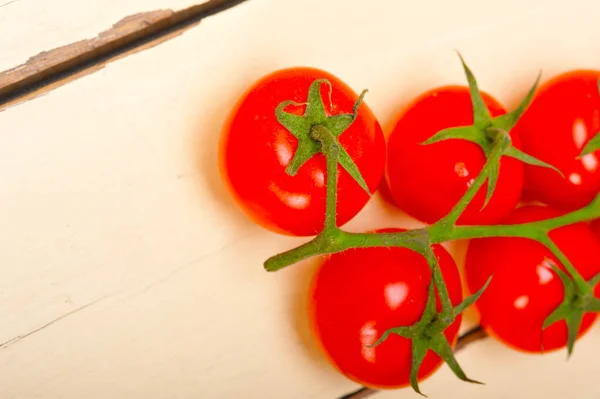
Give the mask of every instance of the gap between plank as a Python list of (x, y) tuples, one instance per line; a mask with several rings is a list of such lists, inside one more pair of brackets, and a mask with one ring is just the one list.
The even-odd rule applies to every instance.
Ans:
[(31, 58), (24, 64), (0, 73), (0, 111), (12, 105), (40, 96), (57, 87), (103, 68), (108, 63), (114, 60), (151, 47), (182, 34), (186, 30), (196, 25), (204, 18), (221, 12), (248, 0), (211, 0), (203, 4), (195, 5), (179, 11), (167, 9), (140, 13), (123, 18), (106, 31), (93, 38), (69, 44), (49, 51), (45, 51)]
[[(463, 349), (473, 342), (483, 339), (487, 337), (487, 335), (480, 325), (467, 331), (458, 338), (455, 348), (455, 353)], [(379, 391), (378, 390), (366, 387), (362, 387), (362, 388), (342, 396), (338, 399), (364, 399), (370, 397)]]

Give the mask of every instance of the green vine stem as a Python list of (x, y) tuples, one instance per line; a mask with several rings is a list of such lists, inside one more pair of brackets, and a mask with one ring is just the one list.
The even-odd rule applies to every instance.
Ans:
[(548, 241), (544, 238), (547, 232), (556, 228), (595, 219), (600, 217), (600, 194), (594, 201), (587, 206), (571, 213), (553, 218), (535, 222), (507, 225), (479, 226), (454, 226), (450, 231), (441, 230), (438, 223), (424, 228), (395, 233), (351, 233), (340, 230), (336, 240), (326, 240), (322, 234), (310, 241), (298, 247), (274, 256), (265, 261), (264, 266), (267, 271), (273, 272), (315, 256), (341, 252), (353, 248), (384, 247), (394, 246), (407, 248), (422, 253), (424, 246), (458, 240), (493, 237), (509, 237), (526, 238), (538, 241)]
[[(327, 154), (326, 161), (327, 177), (333, 181), (337, 181), (338, 172), (337, 167), (339, 159), (340, 150), (340, 146), (335, 137), (327, 128), (321, 125), (317, 125), (311, 128), (310, 134), (312, 138), (322, 143), (323, 151)], [(326, 195), (326, 213), (324, 226), (323, 230), (325, 235), (331, 236), (338, 229), (336, 221), (337, 209), (336, 184), (328, 184)]]
[[(400, 326), (386, 330), (375, 345), (379, 344), (392, 333), (412, 339), (413, 359), (411, 374), (411, 384), (414, 390), (420, 393), (417, 381), (417, 375), (420, 364), (429, 349), (437, 353), (460, 379), (471, 382), (460, 367), (443, 332), (455, 320), (457, 316), (480, 297), (490, 280), (476, 293), (457, 306), (452, 305), (432, 247), (443, 242), (488, 237), (516, 237), (534, 240), (546, 246), (566, 270), (554, 269), (566, 288), (563, 301), (544, 323), (544, 328), (565, 319), (568, 329), (568, 354), (572, 353), (574, 343), (584, 312), (600, 312), (600, 300), (594, 297), (594, 288), (600, 281), (600, 275), (588, 281), (581, 276), (567, 257), (550, 238), (550, 232), (556, 228), (600, 217), (600, 193), (585, 207), (554, 218), (521, 224), (476, 226), (456, 225), (457, 221), (479, 190), (487, 183), (485, 207), (494, 190), (499, 173), (500, 161), (503, 156), (512, 157), (529, 164), (556, 170), (553, 166), (536, 159), (512, 146), (509, 133), (532, 100), (539, 78), (518, 107), (508, 114), (492, 118), (485, 106), (473, 75), (461, 58), (469, 85), (473, 109), (473, 125), (441, 130), (422, 145), (433, 145), (439, 141), (449, 139), (463, 139), (479, 144), (487, 159), (483, 168), (460, 200), (446, 216), (434, 224), (423, 228), (393, 233), (352, 233), (338, 229), (336, 217), (338, 166), (344, 167), (362, 188), (368, 190), (359, 170), (338, 141), (338, 137), (351, 125), (362, 102), (365, 91), (360, 95), (351, 114), (327, 116), (320, 92), (320, 84), (328, 84), (331, 94), (331, 84), (325, 80), (317, 80), (310, 86), (305, 116), (298, 116), (284, 112), (287, 105), (301, 105), (290, 101), (282, 102), (275, 111), (278, 121), (299, 140), (298, 148), (288, 168), (288, 174), (295, 174), (305, 161), (317, 153), (324, 153), (327, 168), (326, 213), (323, 229), (315, 238), (300, 246), (274, 256), (265, 261), (264, 266), (267, 271), (274, 272), (309, 258), (343, 251), (354, 248), (385, 247), (400, 247), (410, 249), (425, 257), (432, 271), (428, 303), (420, 321), (411, 326)], [(441, 313), (437, 312), (435, 304), (436, 288), (442, 305)]]

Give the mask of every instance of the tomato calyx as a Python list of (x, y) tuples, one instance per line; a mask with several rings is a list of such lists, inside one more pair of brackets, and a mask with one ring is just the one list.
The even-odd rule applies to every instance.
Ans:
[[(421, 144), (430, 145), (447, 139), (462, 139), (478, 145), (488, 159), (498, 139), (507, 137), (509, 133), (514, 127), (532, 101), (541, 77), (541, 72), (535, 82), (521, 102), (513, 111), (496, 117), (492, 117), (484, 101), (475, 77), (461, 55), (459, 55), (468, 82), (473, 111), (473, 125), (454, 127), (441, 130)], [(514, 158), (524, 163), (552, 169), (558, 173), (562, 174), (557, 168), (530, 155), (513, 146), (511, 141), (505, 148), (502, 155)], [(499, 166), (489, 171), (488, 189), (482, 210), (488, 204), (495, 189), (499, 172)]]
[[(428, 251), (426, 256), (432, 268), (432, 278), (429, 286), (427, 303), (420, 320), (411, 326), (401, 326), (388, 329), (382, 335), (371, 347), (379, 346), (392, 334), (411, 340), (412, 357), (410, 377), (410, 384), (414, 391), (426, 397), (420, 390), (418, 382), (418, 373), (421, 365), (429, 349), (437, 354), (450, 368), (457, 377), (464, 381), (477, 384), (482, 384), (481, 382), (468, 378), (456, 359), (454, 355), (453, 349), (444, 332), (464, 310), (476, 302), (483, 293), (491, 281), (491, 277), (479, 291), (463, 300), (460, 304), (454, 307), (451, 305), (444, 281), (439, 270), (439, 266), (432, 251)], [(436, 299), (435, 290), (437, 286), (443, 309), (438, 313), (436, 307)]]
[[(353, 107), (353, 113), (347, 114), (327, 115), (320, 89), (322, 84), (327, 84), (329, 89), (329, 103), (331, 108), (332, 101), (331, 97), (332, 85), (328, 79), (316, 79), (310, 85), (306, 103), (299, 103), (288, 100), (280, 103), (275, 110), (277, 121), (289, 131), (298, 141), (297, 149), (286, 168), (286, 173), (293, 176), (309, 159), (319, 153), (325, 153), (322, 141), (315, 137), (315, 129), (320, 130), (327, 129), (338, 143), (337, 138), (353, 123), (357, 116), (359, 108), (367, 91), (365, 90), (361, 93)], [(345, 149), (340, 145), (337, 161), (367, 193), (371, 194), (369, 189), (357, 166)], [(300, 116), (284, 111), (289, 106), (306, 106), (304, 115)]]
[(543, 321), (543, 330), (562, 320), (566, 322), (568, 334), (567, 343), (568, 358), (572, 355), (574, 344), (584, 316), (588, 312), (600, 312), (600, 300), (594, 296), (594, 291), (596, 287), (600, 282), (600, 274), (598, 274), (588, 281), (582, 284), (577, 280), (573, 279), (570, 275), (558, 267), (551, 260), (547, 259), (563, 284), (564, 288), (564, 298), (560, 305)]

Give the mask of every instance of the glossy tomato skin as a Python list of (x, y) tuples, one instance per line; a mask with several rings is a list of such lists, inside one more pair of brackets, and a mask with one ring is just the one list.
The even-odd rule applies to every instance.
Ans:
[[(446, 86), (423, 93), (405, 108), (400, 114), (388, 138), (388, 148), (386, 176), (390, 190), (396, 204), (408, 214), (424, 222), (431, 224), (448, 214), (480, 172), (486, 160), (483, 152), (478, 145), (464, 140), (452, 139), (428, 145), (420, 144), (442, 129), (461, 126), (467, 126), (473, 123), (472, 105), (468, 88), (461, 86)], [(521, 196), (523, 181), (523, 167), (520, 161), (503, 156), (500, 165), (500, 172), (495, 191), (488, 205), (482, 210), (488, 183), (484, 184), (458, 221), (459, 224), (489, 224), (497, 222), (508, 215), (516, 206)], [(505, 110), (496, 100), (486, 93), (482, 92), (482, 96), (492, 116), (506, 114)], [(521, 143), (514, 128), (510, 133), (514, 145), (519, 148)]]
[[(420, 319), (426, 303), (431, 273), (426, 261), (417, 253), (407, 249), (393, 248), (371, 248), (350, 250), (327, 257), (321, 265), (313, 279), (310, 301), (310, 312), (313, 331), (325, 355), (338, 370), (353, 381), (370, 387), (387, 389), (409, 386), (411, 359), (411, 341), (393, 334), (377, 347), (368, 347), (379, 339), (384, 331), (392, 327), (412, 325)], [(438, 257), (442, 273), (447, 284), (452, 304), (457, 305), (462, 299), (462, 293), (460, 277), (453, 259), (443, 247), (435, 245), (435, 252)], [(419, 371), (419, 379), (423, 380), (432, 374), (443, 363), (438, 356), (429, 350)], [(457, 338), (461, 316), (444, 332), (453, 345)]]
[[(475, 305), (481, 315), (481, 324), (490, 334), (514, 349), (532, 353), (542, 353), (542, 339), (544, 353), (566, 347), (567, 340), (567, 329), (564, 321), (553, 324), (542, 332), (543, 321), (564, 299), (564, 286), (551, 267), (550, 259), (564, 271), (564, 266), (541, 244), (530, 239), (514, 238), (486, 238), (471, 240), (467, 253), (465, 267), (465, 278), (469, 292), (474, 292), (481, 288), (487, 279), (493, 274), (491, 283)], [(600, 272), (600, 245), (589, 227), (583, 222), (553, 230), (550, 235), (556, 244), (565, 254), (584, 278), (588, 280)], [(519, 208), (502, 223), (514, 224), (546, 219), (560, 215), (559, 211), (548, 207), (532, 205)], [(587, 332), (596, 318), (596, 314), (590, 313), (584, 316), (579, 336)], [(600, 297), (600, 287), (595, 290), (596, 297)]]
[(600, 219), (596, 219), (591, 222), (590, 223), (590, 227), (591, 229), (599, 240), (600, 240)]
[(578, 70), (558, 75), (541, 86), (532, 103), (517, 125), (520, 133), (524, 150), (533, 156), (555, 166), (563, 173), (564, 177), (550, 169), (525, 165), (524, 193), (527, 198), (537, 200), (558, 208), (568, 210), (577, 209), (589, 203), (600, 189), (600, 168), (597, 151), (580, 158), (578, 156), (585, 145), (600, 129), (600, 97), (598, 93), (597, 81), (600, 76), (600, 71)]
[[(326, 183), (326, 163), (323, 154), (316, 155), (303, 165), (295, 176), (288, 175), (285, 170), (297, 147), (297, 139), (275, 119), (275, 109), (284, 100), (306, 103), (309, 86), (315, 79), (328, 79), (333, 86), (332, 97), (333, 110), (329, 106), (327, 85), (321, 85), (321, 93), (328, 114), (352, 113), (352, 108), (358, 97), (346, 84), (328, 72), (312, 68), (298, 67), (275, 71), (257, 81), (242, 97), (233, 110), (223, 130), (220, 152), (220, 163), (222, 176), (240, 207), (258, 224), (273, 231), (287, 235), (306, 236), (318, 234), (323, 226), (325, 213)], [(385, 142), (380, 125), (370, 108), (363, 102), (354, 123), (338, 138), (340, 143), (357, 165), (371, 192), (375, 191), (382, 177), (385, 163)], [(369, 196), (344, 169), (338, 166), (338, 226), (343, 225), (358, 213), (369, 200)], [(285, 111), (299, 115), (304, 115), (305, 106), (288, 106)]]

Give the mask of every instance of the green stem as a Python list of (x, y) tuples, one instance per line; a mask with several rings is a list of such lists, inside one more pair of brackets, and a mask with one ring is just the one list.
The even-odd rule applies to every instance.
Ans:
[(600, 193), (597, 198), (585, 207), (575, 211), (556, 217), (539, 221), (519, 224), (509, 225), (471, 226), (457, 226), (451, 231), (442, 231), (438, 229), (429, 233), (433, 243), (457, 240), (490, 237), (516, 237), (532, 239), (538, 241), (543, 241), (548, 231), (568, 225), (595, 219), (600, 217)]
[(439, 226), (440, 230), (448, 229), (448, 226), (454, 226), (459, 218), (473, 198), (486, 181), (490, 168), (491, 168), (490, 157), (474, 181), (460, 200), (452, 209), (449, 214), (438, 221), (435, 225)]
[(536, 223), (540, 225), (544, 228), (551, 230), (562, 226), (591, 220), (600, 217), (600, 192), (589, 204), (584, 207), (579, 209), (552, 219), (549, 219), (542, 221)]
[(312, 240), (295, 248), (278, 254), (266, 260), (263, 267), (268, 271), (271, 272), (277, 271), (291, 265), (316, 256), (339, 252), (348, 248), (343, 244), (345, 240), (341, 240), (335, 245), (328, 245), (325, 235), (320, 234)]
[(327, 169), (327, 180), (326, 185), (327, 189), (326, 196), (326, 213), (324, 227), (323, 231), (327, 234), (333, 230), (337, 230), (337, 225), (336, 221), (337, 215), (337, 194), (338, 164), (340, 153), (340, 146), (336, 138), (329, 129), (321, 125), (316, 125), (311, 128), (310, 136), (314, 139), (322, 143), (322, 150), (326, 157)]
[(264, 266), (267, 271), (276, 271), (301, 261), (315, 256), (341, 252), (351, 248), (392, 247), (401, 247), (413, 250), (424, 256), (428, 250), (428, 233), (427, 229), (420, 229), (410, 230), (398, 233), (349, 233), (338, 229), (335, 233), (320, 234), (312, 240), (298, 247), (271, 257), (265, 262)]
[(582, 292), (586, 292), (590, 291), (590, 288), (585, 280), (581, 275), (576, 269), (568, 258), (558, 246), (554, 242), (547, 234), (545, 237), (540, 240), (540, 243), (544, 244), (553, 254), (564, 267), (580, 290), (582, 290)]
[(542, 242), (548, 231), (560, 227), (600, 217), (600, 201), (594, 200), (591, 204), (579, 210), (553, 218), (540, 221), (510, 225), (470, 226), (456, 226), (452, 229), (441, 229), (437, 224), (424, 228), (395, 233), (349, 233), (339, 230), (334, 235), (322, 233), (314, 239), (296, 248), (271, 257), (265, 263), (265, 268), (269, 271), (275, 271), (305, 259), (315, 256), (339, 252), (352, 248), (387, 247), (404, 247), (425, 255), (429, 244), (437, 244), (450, 241), (478, 238), (497, 237), (511, 237), (526, 238)]
[(503, 132), (497, 132), (495, 128), (490, 134), (492, 140), (496, 140), (482, 169), (473, 182), (469, 187), (463, 196), (446, 216), (441, 219), (434, 225), (433, 234), (438, 234), (435, 230), (448, 230), (455, 226), (458, 219), (465, 210), (479, 190), (491, 174), (493, 168), (497, 166), (504, 151), (510, 143), (510, 139), (507, 133)]
[(438, 291), (442, 306), (441, 318), (448, 323), (452, 322), (454, 318), (453, 309), (448, 290), (442, 275), (435, 252), (431, 246), (427, 246), (426, 251), (424, 255), (429, 265), (432, 272), (432, 279)]

